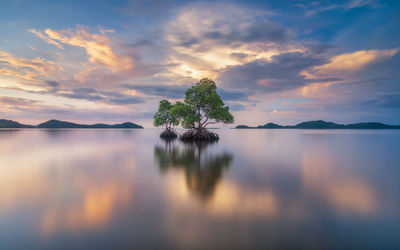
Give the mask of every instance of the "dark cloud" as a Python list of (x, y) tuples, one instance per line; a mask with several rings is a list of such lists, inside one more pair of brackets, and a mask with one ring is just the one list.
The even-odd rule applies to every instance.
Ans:
[[(385, 79), (370, 79), (372, 80), (355, 82), (344, 83), (337, 86), (331, 86), (336, 90), (340, 90), (349, 93), (347, 96), (347, 100), (342, 102), (341, 104), (348, 104), (349, 110), (354, 109), (362, 110), (362, 109), (371, 111), (377, 109), (381, 108), (388, 109), (400, 109), (400, 84), (395, 81), (389, 81)], [(390, 89), (390, 92), (387, 90)]]
[(146, 100), (136, 96), (132, 96), (121, 93), (117, 91), (98, 91), (92, 88), (75, 88), (70, 91), (59, 91), (55, 94), (62, 96), (69, 98), (80, 99), (91, 101), (102, 101), (106, 103), (114, 104), (118, 105), (135, 104), (142, 103)]
[(161, 96), (169, 98), (184, 98), (186, 90), (191, 86), (183, 85), (135, 85), (125, 84), (124, 86), (125, 88), (139, 91), (145, 94), (157, 96)]
[(56, 81), (45, 81), (48, 86), (53, 87), (59, 87), (60, 85), (60, 83)]
[(253, 42), (257, 41), (268, 42), (283, 42), (287, 40), (289, 36), (287, 29), (281, 27), (274, 23), (266, 21), (257, 22), (252, 23), (243, 27), (238, 26), (234, 26), (227, 32), (223, 32), (213, 31), (205, 33), (204, 37), (211, 39), (218, 40), (223, 43), (235, 41), (242, 42)]
[(385, 94), (379, 95), (373, 98), (361, 101), (362, 105), (365, 105), (371, 107), (393, 108), (398, 109), (400, 108), (400, 93), (395, 93), (391, 94)]
[(308, 43), (310, 44), (305, 44), (305, 47), (309, 50), (307, 51), (311, 54), (317, 55), (315, 54), (321, 54), (338, 47), (329, 44), (319, 43)]
[(232, 53), (231, 52), (230, 57), (237, 59), (244, 59), (248, 57), (248, 54), (244, 53)]
[[(167, 98), (185, 98), (185, 91), (193, 85), (135, 85), (125, 84), (124, 87), (128, 89), (131, 89), (139, 91), (145, 94), (164, 97)], [(237, 90), (231, 90), (220, 88), (216, 90), (223, 100), (241, 100), (243, 101), (247, 100), (249, 96), (253, 94), (253, 93), (249, 91)]]
[(228, 107), (229, 105), (230, 110), (235, 111), (241, 111), (246, 110), (246, 107), (243, 105), (239, 103), (232, 103), (230, 102), (225, 104), (227, 104)]
[(91, 101), (105, 100), (103, 99), (105, 98), (99, 95), (92, 95), (76, 93), (60, 93), (59, 95), (63, 96), (64, 97), (76, 99), (83, 99)]
[(132, 104), (136, 104), (145, 102), (144, 101), (142, 98), (138, 97), (124, 96), (126, 97), (115, 97), (109, 98), (108, 97), (107, 102), (119, 105)]
[[(236, 23), (230, 23), (214, 22), (205, 32), (201, 32), (194, 34), (192, 30), (182, 29), (174, 29), (172, 32), (177, 42), (177, 46), (189, 47), (193, 45), (196, 45), (208, 40), (221, 44), (243, 43), (260, 42), (264, 42), (283, 43), (289, 40), (290, 36), (290, 33), (288, 29), (282, 27), (275, 23), (264, 20), (256, 20), (253, 22), (239, 25)], [(221, 26), (226, 27), (222, 32)]]
[(266, 43), (285, 43), (291, 40), (293, 33), (290, 29), (272, 21), (275, 15), (272, 11), (257, 9), (249, 5), (241, 3), (209, 2), (199, 2), (195, 3), (190, 3), (181, 8), (176, 18), (167, 28), (168, 39), (176, 46), (189, 47), (193, 47), (200, 50), (216, 44), (227, 45), (227, 44), (235, 46), (247, 43), (259, 42)]
[(73, 93), (89, 94), (97, 93), (97, 91), (95, 89), (91, 88), (75, 88), (73, 91), (75, 92)]
[(400, 72), (399, 68), (400, 62), (400, 51), (399, 51), (391, 57), (378, 60), (370, 64), (366, 67), (360, 73), (360, 79), (377, 78), (385, 78), (387, 79), (400, 81)]
[(226, 86), (234, 88), (257, 90), (267, 92), (272, 92), (296, 88), (305, 85), (311, 81), (306, 80), (304, 76), (300, 74), (302, 71), (314, 66), (323, 64), (326, 60), (322, 58), (304, 54), (299, 52), (295, 52), (293, 53), (286, 53), (278, 55), (272, 57), (270, 61), (262, 60), (258, 60), (242, 65), (228, 67), (222, 71), (219, 80)]
[(105, 98), (99, 94), (98, 93), (95, 89), (91, 88), (75, 88), (71, 90), (73, 91), (71, 92), (59, 92), (58, 95), (59, 95), (70, 98), (79, 99), (83, 99), (91, 101), (95, 101), (104, 100)]
[(5, 96), (1, 97), (0, 98), (0, 104), (5, 105), (23, 106), (29, 106), (33, 104), (39, 103), (40, 101), (33, 100), (24, 98), (8, 97), (3, 97)]
[(219, 88), (218, 87), (217, 92), (221, 97), (222, 99), (227, 101), (234, 100), (238, 100), (245, 101), (249, 99), (247, 98), (253, 94), (253, 92), (242, 90), (229, 90), (221, 88)]

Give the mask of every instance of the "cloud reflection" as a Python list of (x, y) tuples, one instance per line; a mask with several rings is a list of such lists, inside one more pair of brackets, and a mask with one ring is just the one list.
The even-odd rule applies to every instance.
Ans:
[(377, 205), (376, 195), (373, 187), (365, 180), (354, 174), (341, 171), (337, 169), (336, 161), (328, 158), (331, 156), (328, 154), (323, 154), (319, 157), (304, 154), (302, 157), (302, 164), (301, 173), (305, 188), (308, 192), (312, 192), (332, 206), (332, 208), (341, 213), (355, 213), (361, 215), (373, 215), (377, 210)]
[[(131, 179), (135, 169), (135, 157), (128, 153), (130, 149), (130, 141), (122, 138), (127, 136), (123, 131), (112, 138), (114, 144), (107, 142), (108, 138), (102, 138), (106, 143), (99, 143), (98, 135), (101, 131), (88, 134), (84, 131), (53, 130), (45, 131), (21, 131), (5, 134), (9, 140), (9, 144), (0, 143), (0, 206), (0, 218), (11, 215), (27, 207), (34, 211), (35, 225), (42, 236), (48, 237), (58, 232), (77, 232), (102, 229), (110, 224), (114, 216), (131, 206), (133, 202), (133, 183)], [(80, 139), (85, 134), (85, 141)]]

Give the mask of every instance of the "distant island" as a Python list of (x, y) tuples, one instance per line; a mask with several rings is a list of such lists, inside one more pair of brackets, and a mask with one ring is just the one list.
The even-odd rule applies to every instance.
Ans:
[(58, 128), (56, 129), (65, 128), (92, 128), (107, 129), (111, 128), (130, 129), (143, 129), (143, 126), (133, 123), (129, 122), (125, 122), (120, 124), (114, 124), (112, 125), (99, 123), (90, 125), (84, 124), (78, 124), (70, 122), (55, 120), (50, 120), (35, 126), (22, 124), (12, 120), (0, 119), (0, 128)]
[(255, 127), (252, 127), (244, 125), (240, 125), (236, 126), (236, 129), (400, 129), (400, 125), (394, 126), (396, 125), (389, 125), (377, 122), (358, 123), (343, 125), (345, 124), (337, 124), (332, 122), (328, 122), (321, 120), (315, 121), (309, 121), (300, 123), (296, 125), (292, 125), (284, 126), (277, 124), (273, 123), (269, 123)]

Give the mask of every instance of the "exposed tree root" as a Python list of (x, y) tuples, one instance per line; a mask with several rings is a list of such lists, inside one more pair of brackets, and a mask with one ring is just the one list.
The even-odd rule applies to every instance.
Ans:
[(161, 138), (166, 139), (172, 139), (177, 137), (177, 133), (172, 129), (167, 129), (163, 131), (160, 135)]
[(194, 129), (186, 132), (181, 135), (180, 138), (181, 141), (218, 141), (219, 139), (219, 138), (218, 134), (211, 132), (205, 129), (199, 130)]

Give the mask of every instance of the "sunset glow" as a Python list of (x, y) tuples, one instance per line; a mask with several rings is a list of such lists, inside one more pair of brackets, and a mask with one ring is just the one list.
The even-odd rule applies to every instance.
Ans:
[(0, 45), (0, 117), (36, 124), (52, 118), (85, 123), (134, 121), (148, 127), (152, 127), (152, 114), (159, 99), (182, 100), (185, 89), (203, 77), (209, 77), (215, 80), (227, 105), (231, 107), (237, 124), (259, 125), (268, 122), (292, 124), (311, 119), (321, 119), (341, 123), (376, 121), (392, 124), (399, 124), (399, 64), (400, 52), (398, 2), (346, 1), (305, 3), (296, 1), (284, 3), (249, 1), (207, 2), (170, 2), (104, 1), (100, 4), (74, 1), (59, 3), (44, 0), (33, 3), (28, 1), (5, 1), (0, 4), (0, 33), (3, 38)]

